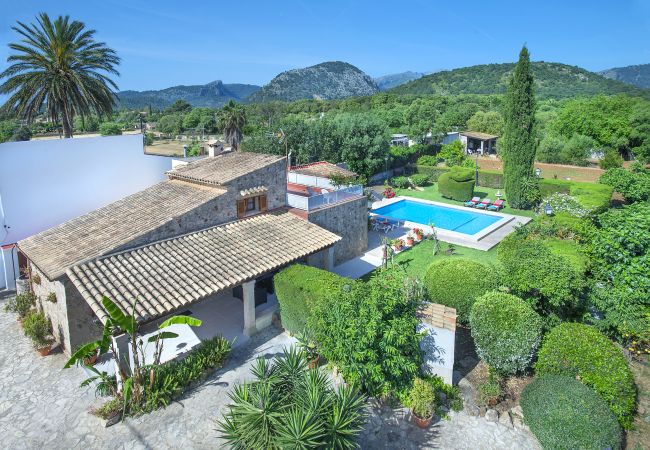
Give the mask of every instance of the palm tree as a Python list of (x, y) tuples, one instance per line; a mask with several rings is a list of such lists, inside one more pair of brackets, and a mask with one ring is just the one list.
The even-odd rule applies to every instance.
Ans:
[(19, 22), (12, 29), (22, 37), (21, 42), (8, 44), (15, 53), (6, 58), (12, 64), (0, 75), (0, 79), (6, 79), (0, 87), (0, 94), (12, 94), (3, 107), (6, 111), (14, 113), (30, 122), (45, 109), (49, 120), (62, 123), (65, 138), (72, 137), (74, 115), (85, 117), (95, 113), (101, 117), (111, 114), (115, 99), (112, 89), (117, 89), (116, 84), (109, 78), (109, 74), (119, 75), (115, 67), (121, 61), (114, 51), (101, 42), (93, 40), (95, 30), (86, 29), (85, 24), (78, 21), (70, 21), (69, 16), (59, 16), (53, 23), (47, 14), (41, 12), (35, 25)]
[(244, 107), (231, 100), (222, 108), (219, 114), (218, 122), (218, 126), (224, 134), (226, 140), (234, 149), (238, 149), (243, 138), (242, 129), (246, 123), (246, 113)]

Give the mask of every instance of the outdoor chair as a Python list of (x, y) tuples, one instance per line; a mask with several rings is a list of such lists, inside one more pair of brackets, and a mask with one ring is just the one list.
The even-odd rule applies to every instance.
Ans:
[(492, 203), (491, 199), (487, 198), (480, 202), (481, 203), (476, 204), (475, 208), (480, 209), (485, 209)]
[(476, 196), (470, 200), (465, 202), (464, 205), (465, 206), (469, 207), (473, 207), (480, 202), (480, 197)]
[(498, 199), (491, 205), (487, 207), (488, 210), (497, 211), (498, 211), (504, 207), (504, 200)]

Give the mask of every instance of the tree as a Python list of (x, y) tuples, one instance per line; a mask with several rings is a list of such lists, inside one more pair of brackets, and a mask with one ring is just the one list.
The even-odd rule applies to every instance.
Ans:
[(187, 101), (180, 99), (178, 99), (164, 111), (168, 114), (175, 113), (183, 113), (188, 112), (192, 110), (192, 105), (187, 102)]
[(467, 122), (467, 128), (471, 130), (500, 136), (503, 132), (504, 122), (503, 117), (498, 111), (477, 111)]
[(112, 122), (103, 122), (99, 127), (100, 134), (103, 136), (107, 136), (122, 135), (122, 128), (119, 124)]
[(57, 122), (61, 121), (65, 138), (71, 138), (73, 133), (73, 122), (75, 115), (87, 116), (94, 113), (100, 116), (110, 115), (115, 101), (112, 89), (117, 89), (116, 84), (109, 78), (109, 74), (120, 75), (115, 68), (120, 60), (114, 51), (101, 42), (94, 41), (95, 30), (86, 29), (85, 24), (78, 21), (70, 21), (69, 16), (59, 16), (53, 23), (47, 14), (41, 13), (37, 19), (37, 23), (28, 25), (19, 21), (12, 29), (22, 37), (21, 43), (10, 43), (9, 48), (16, 52), (8, 57), (7, 61), (12, 63), (0, 76), (5, 81), (0, 87), (0, 94), (11, 94), (4, 107), (31, 123), (44, 107), (50, 120)]
[(504, 133), (501, 142), (501, 149), (504, 165), (505, 188), (510, 205), (515, 208), (528, 208), (532, 206), (525, 192), (525, 185), (533, 175), (533, 165), (536, 151), (535, 138), (535, 112), (536, 106), (534, 94), (534, 81), (531, 71), (529, 54), (527, 49), (524, 45), (520, 53), (518, 62), (510, 79), (505, 101)]
[(246, 123), (246, 112), (243, 106), (236, 103), (231, 99), (222, 109), (219, 114), (218, 123), (218, 128), (224, 133), (226, 141), (235, 149), (238, 150), (243, 137), (242, 129)]

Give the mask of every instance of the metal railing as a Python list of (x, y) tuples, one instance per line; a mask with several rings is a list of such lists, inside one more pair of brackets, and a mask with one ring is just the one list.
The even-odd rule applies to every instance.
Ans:
[(292, 207), (303, 210), (310, 211), (338, 203), (356, 197), (363, 195), (363, 187), (360, 185), (354, 185), (318, 195), (309, 197), (288, 193), (287, 196), (287, 204)]

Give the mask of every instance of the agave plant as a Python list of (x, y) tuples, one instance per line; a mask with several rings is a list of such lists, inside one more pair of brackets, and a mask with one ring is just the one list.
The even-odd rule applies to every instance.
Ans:
[(309, 369), (305, 353), (292, 347), (284, 350), (283, 355), (270, 363), (265, 358), (258, 358), (252, 369), (253, 381), (236, 386), (229, 396), (231, 401), (228, 412), (217, 425), (222, 436), (231, 448), (252, 450), (257, 449), (351, 449), (357, 447), (356, 438), (365, 421), (365, 399), (355, 386), (333, 387), (326, 373), (315, 368)]

